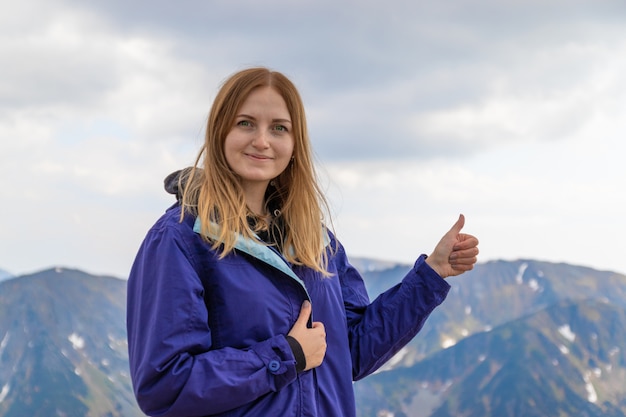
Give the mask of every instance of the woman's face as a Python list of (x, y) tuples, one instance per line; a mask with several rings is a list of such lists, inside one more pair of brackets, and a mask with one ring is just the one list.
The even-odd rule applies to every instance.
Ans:
[(242, 186), (246, 194), (253, 192), (262, 196), (270, 181), (275, 178), (287, 168), (292, 157), (294, 146), (294, 140), (290, 115), (285, 102), (278, 92), (270, 87), (261, 87), (252, 91), (237, 112), (234, 123), (226, 137), (224, 145), (225, 157), (230, 168), (240, 177)]

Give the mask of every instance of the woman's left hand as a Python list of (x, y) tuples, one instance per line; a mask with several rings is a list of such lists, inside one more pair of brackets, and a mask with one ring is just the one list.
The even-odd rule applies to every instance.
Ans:
[(458, 220), (446, 234), (442, 238), (435, 248), (431, 255), (427, 257), (426, 262), (436, 272), (443, 278), (459, 275), (472, 269), (477, 261), (478, 249), (478, 239), (472, 235), (461, 233), (460, 232), (464, 225), (465, 219), (461, 213)]

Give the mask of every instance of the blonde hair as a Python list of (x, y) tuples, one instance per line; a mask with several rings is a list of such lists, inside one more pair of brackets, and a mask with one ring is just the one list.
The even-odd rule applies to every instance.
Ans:
[[(201, 234), (207, 241), (211, 241), (214, 251), (221, 247), (220, 258), (224, 257), (233, 250), (237, 234), (253, 239), (257, 239), (246, 218), (249, 213), (238, 177), (228, 164), (224, 152), (225, 138), (234, 125), (237, 112), (252, 91), (261, 87), (271, 87), (284, 99), (291, 118), (294, 143), (293, 157), (289, 165), (272, 183), (276, 189), (274, 196), (279, 202), (283, 226), (283, 255), (291, 263), (308, 267), (327, 275), (327, 253), (325, 247), (328, 240), (328, 231), (324, 223), (324, 215), (328, 213), (328, 205), (318, 185), (307, 128), (304, 108), (300, 95), (291, 81), (281, 73), (264, 68), (249, 68), (233, 74), (224, 82), (215, 99), (208, 118), (205, 141), (196, 159), (195, 166), (189, 173), (183, 193), (181, 219), (187, 211), (198, 216), (201, 223)], [(211, 229), (211, 223), (219, 223), (219, 236), (212, 239), (208, 236), (216, 231)]]

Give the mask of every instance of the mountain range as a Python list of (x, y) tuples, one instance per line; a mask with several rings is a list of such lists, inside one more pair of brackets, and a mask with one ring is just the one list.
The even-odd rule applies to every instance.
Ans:
[[(470, 417), (501, 416), (626, 416), (626, 276), (606, 271), (598, 271), (583, 267), (526, 260), (511, 262), (498, 261), (478, 265), (473, 272), (451, 279), (452, 289), (444, 304), (434, 311), (422, 332), (391, 361), (391, 369), (369, 377), (355, 385), (360, 416), (431, 417), (458, 416)], [(398, 271), (387, 269), (367, 278), (372, 293), (397, 279)]]
[(13, 277), (14, 276), (10, 273), (4, 270), (0, 269), (0, 281), (2, 281)]
[[(434, 311), (420, 334), (379, 371), (354, 385), (359, 417), (426, 417), (591, 416), (626, 417), (626, 275), (578, 266), (528, 260), (486, 262), (460, 277), (449, 278), (452, 288), (444, 304)], [(129, 378), (125, 323), (125, 281), (111, 276), (94, 276), (77, 270), (54, 268), (33, 274), (0, 281), (0, 417), (46, 417), (50, 416), (129, 417), (142, 416), (135, 403)], [(354, 258), (352, 263), (361, 271), (372, 299), (385, 289), (397, 284), (411, 266), (369, 259)]]
[(57, 268), (19, 277), (0, 282), (0, 417), (50, 417), (54, 416), (127, 417), (142, 416), (135, 403), (129, 377), (125, 322), (125, 281), (113, 277), (93, 276), (80, 271)]

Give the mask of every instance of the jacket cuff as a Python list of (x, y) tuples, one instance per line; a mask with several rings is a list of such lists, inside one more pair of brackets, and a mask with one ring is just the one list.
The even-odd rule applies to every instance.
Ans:
[(271, 375), (272, 386), (271, 387), (272, 391), (278, 391), (296, 379), (297, 373), (290, 347), (284, 336), (278, 335), (274, 337), (258, 344), (254, 345), (253, 349), (263, 362), (269, 375)]
[(433, 286), (433, 291), (443, 292), (444, 299), (451, 287), (450, 284), (433, 269), (430, 266), (426, 261), (427, 255), (421, 254), (414, 264), (414, 270), (421, 272), (423, 277)]
[(287, 335), (286, 339), (291, 349), (293, 354), (296, 361), (296, 369), (297, 373), (304, 371), (306, 367), (306, 358), (304, 354), (303, 350), (300, 344), (296, 339), (291, 336)]

